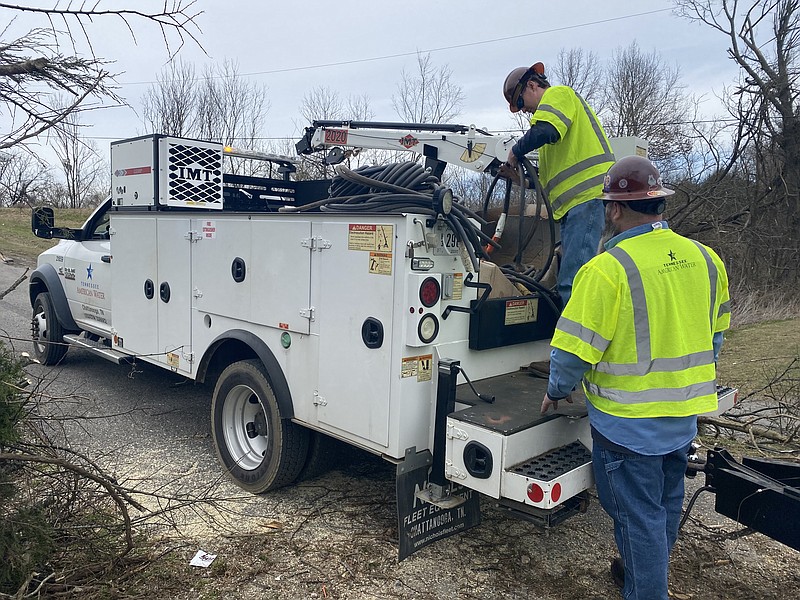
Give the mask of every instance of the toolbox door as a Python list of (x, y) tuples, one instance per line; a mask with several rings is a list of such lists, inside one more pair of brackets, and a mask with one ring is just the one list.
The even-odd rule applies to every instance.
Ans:
[[(397, 226), (372, 223), (342, 222), (313, 223), (313, 234), (330, 244), (330, 248), (316, 253), (312, 259), (312, 293), (319, 336), (319, 379), (317, 404), (319, 421), (347, 433), (383, 446), (388, 446), (392, 345), (392, 321), (396, 274), (394, 239)], [(367, 232), (353, 228), (364, 225)], [(370, 241), (375, 239), (375, 247), (370, 250)]]

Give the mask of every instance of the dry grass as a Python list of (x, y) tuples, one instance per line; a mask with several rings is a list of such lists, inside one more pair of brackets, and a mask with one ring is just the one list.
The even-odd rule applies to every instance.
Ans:
[[(11, 258), (20, 264), (28, 266), (35, 265), (37, 256), (42, 252), (56, 244), (59, 240), (48, 240), (36, 238), (31, 231), (31, 210), (27, 207), (19, 207), (9, 208), (0, 208), (0, 253), (7, 258)], [(93, 209), (55, 209), (56, 226), (75, 227), (80, 227)]]

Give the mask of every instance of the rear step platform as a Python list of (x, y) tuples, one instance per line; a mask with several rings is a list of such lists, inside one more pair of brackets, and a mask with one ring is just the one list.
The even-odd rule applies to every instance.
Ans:
[(591, 461), (591, 452), (578, 441), (552, 450), (523, 462), (508, 469), (509, 472), (514, 473), (545, 482), (552, 480)]
[(122, 353), (113, 349), (99, 341), (88, 339), (79, 335), (63, 335), (64, 341), (72, 345), (89, 350), (91, 352), (105, 359), (118, 364), (126, 363), (132, 361), (135, 357), (131, 355)]
[(541, 403), (547, 388), (547, 380), (530, 376), (526, 370), (473, 382), (478, 392), (485, 396), (489, 390), (496, 400), (492, 403), (480, 402), (467, 385), (457, 386), (456, 405), (463, 407), (448, 416), (446, 475), (450, 480), (467, 486), (522, 511), (555, 509), (593, 484), (590, 455), (591, 438), (584, 395), (575, 393), (573, 403), (560, 402), (556, 413), (540, 414)]

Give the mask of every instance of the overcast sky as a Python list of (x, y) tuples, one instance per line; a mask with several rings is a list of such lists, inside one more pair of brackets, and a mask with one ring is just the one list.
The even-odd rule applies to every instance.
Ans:
[[(264, 118), (266, 137), (297, 137), (304, 125), (298, 112), (304, 95), (318, 85), (337, 91), (343, 97), (367, 94), (376, 120), (399, 121), (390, 101), (404, 69), (414, 71), (417, 52), (430, 53), (434, 66), (447, 65), (466, 96), (458, 122), (496, 130), (508, 129), (513, 125), (500, 88), (510, 69), (540, 61), (552, 65), (560, 49), (578, 47), (595, 52), (602, 61), (610, 58), (615, 50), (636, 40), (645, 53), (657, 49), (668, 65), (680, 67), (683, 82), (692, 93), (707, 95), (706, 115), (719, 114), (719, 103), (712, 97), (735, 80), (737, 71), (726, 55), (726, 40), (718, 32), (673, 16), (671, 0), (573, 0), (516, 2), (464, 0), (406, 0), (402, 2), (345, 0), (298, 0), (294, 2), (272, 2), (265, 0), (197, 0), (194, 7), (205, 12), (196, 19), (201, 31), (195, 33), (207, 54), (189, 40), (179, 54), (183, 60), (196, 62), (199, 72), (204, 64), (232, 59), (238, 62), (240, 73), (267, 87), (271, 106)], [(86, 133), (106, 149), (110, 141), (147, 133), (134, 109), (140, 110), (142, 96), (169, 59), (157, 29), (142, 21), (130, 20), (138, 39), (134, 42), (124, 25), (106, 17), (86, 27), (97, 55), (115, 61), (110, 70), (120, 73), (121, 95), (132, 105), (88, 113), (83, 120), (93, 127)], [(48, 25), (23, 14), (18, 17), (15, 28)], [(136, 8), (159, 7), (164, 0), (136, 0)], [(101, 7), (132, 6), (131, 2), (103, 0)], [(53, 0), (28, 3), (52, 6)]]

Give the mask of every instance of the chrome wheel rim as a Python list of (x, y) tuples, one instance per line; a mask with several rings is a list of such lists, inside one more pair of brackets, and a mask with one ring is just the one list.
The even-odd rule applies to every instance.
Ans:
[(227, 449), (236, 465), (245, 470), (254, 470), (260, 466), (268, 448), (270, 435), (269, 426), (266, 413), (255, 391), (247, 385), (236, 385), (228, 393), (225, 399), (222, 415), (222, 425), (224, 438)]

